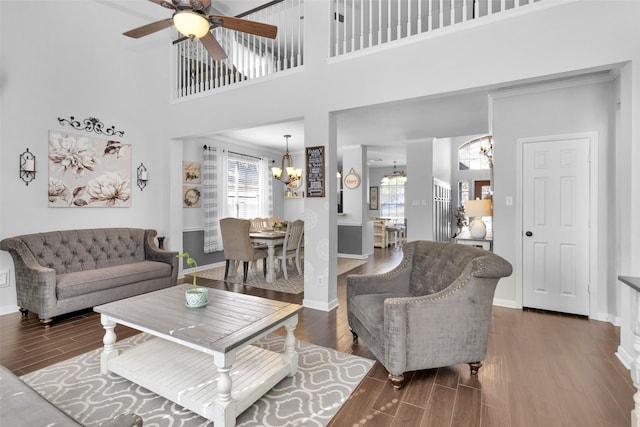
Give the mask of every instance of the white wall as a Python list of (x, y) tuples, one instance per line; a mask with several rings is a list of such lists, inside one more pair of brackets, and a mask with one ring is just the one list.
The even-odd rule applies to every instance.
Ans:
[[(616, 303), (607, 296), (607, 289), (616, 285), (615, 273), (608, 273), (607, 254), (617, 237), (607, 232), (613, 193), (608, 190), (612, 181), (609, 165), (616, 146), (611, 134), (614, 105), (613, 81), (597, 81), (585, 80), (583, 85), (563, 88), (552, 85), (532, 91), (519, 91), (496, 95), (493, 102), (494, 121), (493, 130), (495, 164), (494, 207), (494, 250), (512, 263), (516, 269), (513, 275), (500, 281), (496, 294), (497, 299), (516, 302), (516, 306), (522, 306), (521, 285), (518, 281), (520, 261), (516, 256), (519, 250), (521, 232), (516, 214), (519, 201), (517, 153), (516, 141), (520, 138), (593, 132), (597, 133), (597, 152), (591, 153), (591, 162), (597, 162), (598, 182), (591, 183), (592, 197), (598, 197), (597, 223), (592, 224), (599, 229), (598, 240), (590, 242), (597, 250), (597, 255), (592, 261), (598, 264), (599, 274), (592, 286), (598, 290), (590, 296), (597, 299), (597, 311), (592, 313), (592, 317), (601, 317), (617, 311)], [(512, 197), (515, 203), (511, 206), (506, 206), (505, 197)]]
[[(1, 21), (0, 62), (1, 71), (0, 90), (1, 125), (0, 136), (0, 238), (40, 231), (63, 229), (117, 226), (152, 228), (164, 232), (169, 224), (165, 212), (168, 177), (165, 173), (166, 162), (167, 120), (168, 108), (167, 99), (169, 47), (163, 41), (151, 39), (135, 45), (121, 35), (122, 30), (139, 25), (141, 19), (160, 19), (146, 13), (148, 7), (142, 2), (112, 3), (101, 2), (1, 1), (0, 6)], [(58, 117), (67, 118), (72, 116), (80, 120), (95, 116), (108, 127), (112, 125), (126, 133), (120, 138), (110, 138), (132, 145), (131, 176), (142, 161), (148, 169), (150, 180), (143, 192), (132, 181), (131, 208), (49, 208), (47, 197), (48, 169), (48, 130), (57, 130), (79, 134), (90, 134), (58, 123)], [(10, 270), (10, 287), (0, 289), (0, 314), (17, 310), (13, 262), (9, 253), (0, 251), (0, 271)], [(27, 187), (18, 177), (18, 157), (27, 147), (36, 157), (37, 177)], [(175, 248), (169, 239), (166, 246)], [(139, 16), (135, 20), (130, 13)], [(25, 31), (27, 27), (37, 31)]]

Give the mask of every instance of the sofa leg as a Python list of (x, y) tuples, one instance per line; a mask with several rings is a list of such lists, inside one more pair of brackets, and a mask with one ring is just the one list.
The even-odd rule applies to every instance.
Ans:
[(396, 375), (389, 374), (389, 379), (391, 382), (394, 390), (399, 390), (403, 387), (404, 379), (404, 374)]
[(479, 370), (481, 366), (482, 368), (482, 363), (480, 360), (479, 362), (475, 362), (469, 363), (471, 374), (472, 375), (477, 375)]
[(29, 310), (27, 309), (25, 309), (21, 307), (22, 308), (19, 308), (20, 313), (21, 311), (21, 316), (24, 317), (28, 317)]
[(353, 341), (356, 341), (358, 339), (358, 335), (352, 328), (351, 331), (353, 337)]
[(46, 319), (40, 319), (40, 323), (44, 326), (45, 329), (49, 329), (53, 322), (53, 320), (52, 318), (48, 318)]

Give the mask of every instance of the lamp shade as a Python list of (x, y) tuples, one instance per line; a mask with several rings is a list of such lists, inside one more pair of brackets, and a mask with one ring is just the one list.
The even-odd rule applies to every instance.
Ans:
[(180, 33), (188, 37), (200, 38), (204, 36), (209, 32), (210, 24), (207, 18), (201, 14), (196, 12), (186, 10), (176, 12), (173, 16), (173, 21), (176, 28)]
[(492, 204), (490, 199), (485, 199), (481, 200), (477, 199), (475, 200), (467, 200), (464, 206), (465, 208), (465, 215), (470, 218), (475, 217), (492, 216)]

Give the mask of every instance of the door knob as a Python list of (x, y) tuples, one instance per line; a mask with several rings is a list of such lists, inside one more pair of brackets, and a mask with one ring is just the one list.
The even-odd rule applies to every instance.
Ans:
[(532, 235), (534, 234), (530, 231), (528, 231), (524, 234), (528, 237), (534, 236)]

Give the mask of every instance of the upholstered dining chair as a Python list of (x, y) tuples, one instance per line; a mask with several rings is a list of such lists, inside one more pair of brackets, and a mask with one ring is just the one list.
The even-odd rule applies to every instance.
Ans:
[(267, 222), (267, 220), (268, 219), (264, 218), (257, 217), (250, 220), (250, 232), (260, 232), (264, 230), (265, 230)]
[(230, 262), (234, 260), (234, 269), (235, 267), (235, 262), (243, 262), (243, 283), (246, 283), (249, 263), (261, 259), (263, 260), (263, 273), (266, 277), (266, 267), (267, 251), (262, 249), (257, 249), (251, 245), (249, 234), (251, 224), (250, 220), (234, 218), (224, 218), (219, 221), (223, 244), (223, 248), (225, 260), (225, 267), (224, 280), (228, 277)]
[(296, 268), (299, 275), (302, 274), (299, 257), (299, 246), (302, 240), (304, 232), (304, 221), (300, 220), (288, 221), (284, 241), (282, 246), (276, 248), (275, 253), (275, 259), (279, 262), (280, 268), (283, 273), (285, 279), (288, 279), (287, 268), (287, 261), (290, 259), (295, 259), (296, 263)]
[(387, 371), (394, 389), (398, 390), (403, 386), (404, 372), (449, 366), (466, 362), (470, 365), (472, 375), (477, 374), (486, 355), (494, 292), (499, 279), (511, 275), (512, 265), (498, 255), (476, 247), (453, 243), (426, 241), (412, 241), (403, 246), (403, 258), (398, 266), (384, 274), (347, 276), (347, 317), (355, 340), (360, 337)]

